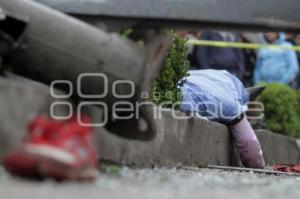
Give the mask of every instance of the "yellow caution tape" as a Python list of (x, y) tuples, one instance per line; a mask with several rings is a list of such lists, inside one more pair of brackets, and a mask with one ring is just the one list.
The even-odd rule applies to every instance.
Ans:
[(225, 48), (225, 47), (234, 48), (253, 49), (267, 48), (274, 49), (282, 49), (289, 50), (300, 51), (300, 46), (290, 46), (272, 45), (262, 44), (254, 43), (250, 43), (232, 42), (217, 41), (203, 40), (197, 40), (191, 39), (187, 41), (187, 44), (195, 45), (200, 46), (220, 47)]

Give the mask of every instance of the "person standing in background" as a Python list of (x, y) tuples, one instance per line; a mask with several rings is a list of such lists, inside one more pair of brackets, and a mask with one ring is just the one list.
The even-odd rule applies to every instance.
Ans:
[[(243, 77), (243, 81), (244, 86), (248, 87), (253, 85), (253, 75), (256, 62), (256, 50), (249, 48), (244, 48), (246, 49), (242, 49), (242, 51), (244, 55), (245, 65), (245, 69)], [(250, 37), (259, 37), (255, 35), (250, 33), (242, 34), (241, 33), (240, 37), (243, 43), (258, 43), (258, 42), (250, 40), (248, 35), (250, 35)]]
[[(243, 79), (243, 75), (245, 70), (244, 61), (244, 55), (241, 49), (235, 48), (231, 48), (200, 46), (195, 46), (192, 57), (194, 61), (192, 66), (197, 69), (207, 69), (226, 70), (237, 77), (241, 80)], [(200, 39), (204, 40), (217, 41), (235, 42), (239, 42), (240, 40), (237, 34), (229, 32), (222, 32), (204, 32), (203, 33)]]
[(263, 48), (258, 51), (256, 64), (254, 74), (254, 83), (257, 84), (261, 82), (276, 82), (289, 85), (293, 87), (295, 86), (296, 78), (298, 74), (299, 70), (299, 66), (296, 54), (294, 50), (288, 48), (293, 46), (290, 42), (286, 41), (284, 33), (279, 33), (269, 32), (264, 34), (262, 38), (264, 43), (269, 44), (278, 45), (284, 48)]
[[(187, 43), (188, 51), (188, 59), (190, 63), (190, 69), (194, 70), (197, 69), (197, 61), (195, 57), (195, 50), (196, 46), (193, 44), (191, 44)], [(179, 31), (178, 34), (182, 36), (184, 38), (188, 40), (197, 40), (201, 38), (203, 33), (202, 31)]]

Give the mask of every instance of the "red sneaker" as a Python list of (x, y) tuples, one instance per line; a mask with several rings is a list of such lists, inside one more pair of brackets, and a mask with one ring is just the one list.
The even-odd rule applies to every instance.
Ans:
[[(80, 126), (75, 118), (65, 121), (61, 121), (49, 120), (43, 117), (38, 117), (29, 125), (28, 134), (22, 146), (13, 150), (6, 155), (3, 160), (4, 165), (7, 170), (14, 174), (29, 177), (51, 177), (60, 180), (75, 180), (94, 179), (97, 174), (97, 167), (96, 154), (92, 142), (92, 128)], [(84, 122), (86, 123), (91, 120), (87, 118), (83, 118)]]
[(300, 173), (300, 164), (294, 165), (284, 165), (276, 164), (272, 166), (273, 168), (273, 170), (278, 171), (290, 173), (290, 172), (295, 173)]

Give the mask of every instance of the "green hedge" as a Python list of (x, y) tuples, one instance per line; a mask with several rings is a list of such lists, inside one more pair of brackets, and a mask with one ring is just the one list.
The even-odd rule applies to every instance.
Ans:
[[(182, 98), (181, 90), (180, 88), (185, 81), (178, 82), (182, 79), (188, 75), (188, 69), (190, 64), (188, 60), (188, 48), (186, 44), (187, 40), (183, 38), (173, 31), (169, 33), (171, 36), (173, 41), (169, 51), (164, 61), (162, 70), (160, 72), (159, 76), (155, 79), (152, 90), (152, 99), (155, 104), (160, 105), (164, 102), (168, 102), (172, 103), (181, 102)], [(165, 104), (164, 107), (168, 107), (171, 105)]]
[[(184, 81), (179, 81), (185, 78), (184, 77), (188, 76), (188, 69), (190, 65), (188, 58), (188, 47), (186, 43), (188, 40), (183, 38), (174, 31), (168, 31), (172, 39), (172, 43), (170, 48), (164, 61), (162, 69), (159, 74), (159, 75), (154, 81), (152, 88), (151, 98), (153, 102), (157, 105), (163, 105), (163, 107), (170, 107), (172, 103), (182, 102), (182, 96), (180, 87), (183, 85)], [(122, 37), (128, 38), (134, 30), (132, 29), (127, 29), (119, 33)], [(143, 46), (143, 42), (141, 40), (137, 42)], [(163, 102), (169, 103), (167, 104)]]
[(284, 134), (285, 135), (295, 137), (300, 137), (300, 107), (299, 109), (300, 101), (300, 92), (292, 89), (286, 85), (274, 83), (263, 84), (267, 87), (265, 91), (258, 97), (258, 101), (263, 102), (265, 109), (265, 118), (266, 128), (276, 133)]

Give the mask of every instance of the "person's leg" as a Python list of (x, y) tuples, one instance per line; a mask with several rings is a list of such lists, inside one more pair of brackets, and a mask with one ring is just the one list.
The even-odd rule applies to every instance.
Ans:
[(265, 163), (262, 152), (260, 143), (259, 142), (254, 131), (251, 126), (246, 117), (242, 117), (244, 118), (235, 124), (229, 126), (232, 132), (238, 151), (239, 151), (241, 160), (245, 167), (258, 168), (263, 168), (265, 167)]

